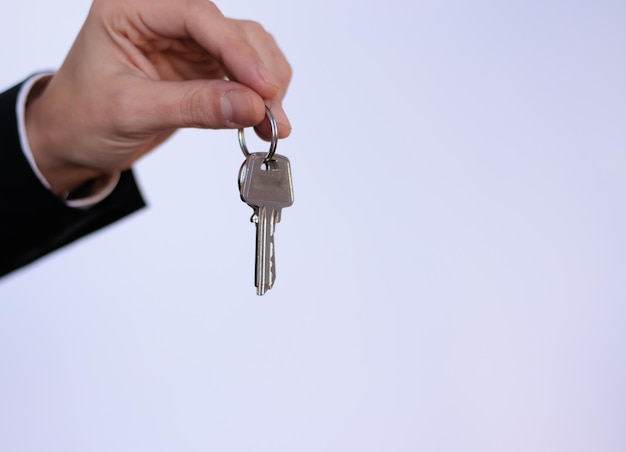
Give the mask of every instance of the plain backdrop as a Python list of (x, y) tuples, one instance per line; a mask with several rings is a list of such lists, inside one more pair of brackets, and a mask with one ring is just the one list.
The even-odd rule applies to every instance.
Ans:
[[(217, 4), (227, 16), (258, 20), (271, 31), (294, 66), (294, 78), (285, 105), (293, 124), (293, 134), (277, 148), (291, 159), (296, 203), (284, 213), (276, 232), (277, 280), (272, 292), (257, 298), (254, 287), (254, 225), (248, 221), (252, 210), (238, 199), (237, 175), (243, 157), (234, 131), (184, 130), (135, 167), (149, 208), (2, 279), (0, 283), (0, 450), (10, 452), (240, 451), (303, 452), (624, 451), (626, 447), (626, 85), (626, 3), (620, 0), (440, 1), (321, 0), (314, 2), (234, 0)], [(59, 67), (90, 7), (87, 0), (30, 1), (0, 3), (0, 86), (6, 89), (35, 71)], [(263, 151), (266, 145), (249, 134), (249, 147)]]

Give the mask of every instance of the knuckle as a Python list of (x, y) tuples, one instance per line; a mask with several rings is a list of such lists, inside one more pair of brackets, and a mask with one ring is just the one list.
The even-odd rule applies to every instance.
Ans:
[(285, 84), (289, 84), (293, 76), (293, 69), (290, 63), (286, 60), (284, 60), (282, 71), (284, 78), (284, 82)]
[(206, 14), (207, 13), (219, 16), (223, 16), (221, 12), (217, 5), (213, 2), (208, 0), (186, 0), (186, 6), (190, 8), (197, 8), (196, 11), (201, 11)]
[(206, 128), (215, 126), (216, 118), (216, 113), (220, 111), (220, 97), (210, 94), (208, 90), (194, 89), (188, 91), (184, 94), (180, 104), (180, 108), (179, 112), (180, 122), (184, 127)]
[(246, 35), (259, 36), (257, 35), (268, 34), (264, 27), (260, 23), (256, 21), (250, 20), (239, 20), (239, 24), (241, 28)]

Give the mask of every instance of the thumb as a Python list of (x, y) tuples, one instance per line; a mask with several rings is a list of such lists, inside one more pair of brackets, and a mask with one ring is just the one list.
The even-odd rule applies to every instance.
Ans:
[(132, 90), (130, 113), (129, 117), (140, 128), (139, 132), (158, 132), (179, 128), (189, 128), (228, 129), (254, 126), (264, 120), (265, 112), (264, 101), (256, 92), (237, 82), (222, 80), (160, 81), (140, 80)]

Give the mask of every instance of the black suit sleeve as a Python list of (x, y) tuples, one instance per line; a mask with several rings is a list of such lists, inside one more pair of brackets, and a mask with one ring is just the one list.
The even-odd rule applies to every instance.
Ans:
[(88, 209), (77, 209), (68, 207), (41, 184), (24, 156), (20, 143), (16, 111), (16, 103), (20, 85), (0, 94), (0, 276), (27, 264), (50, 252), (113, 222), (137, 210), (145, 205), (131, 171), (123, 172), (116, 188), (105, 200)]

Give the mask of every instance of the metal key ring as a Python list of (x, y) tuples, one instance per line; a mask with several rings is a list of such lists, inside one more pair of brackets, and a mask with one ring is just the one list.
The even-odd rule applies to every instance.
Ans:
[[(276, 121), (271, 111), (268, 106), (265, 106), (266, 114), (269, 120), (271, 128), (271, 137), (270, 148), (265, 157), (263, 162), (268, 162), (275, 155), (278, 139), (278, 129)], [(250, 155), (250, 153), (247, 148), (244, 133), (244, 129), (240, 128), (238, 131), (238, 140), (243, 153), (246, 158)]]

